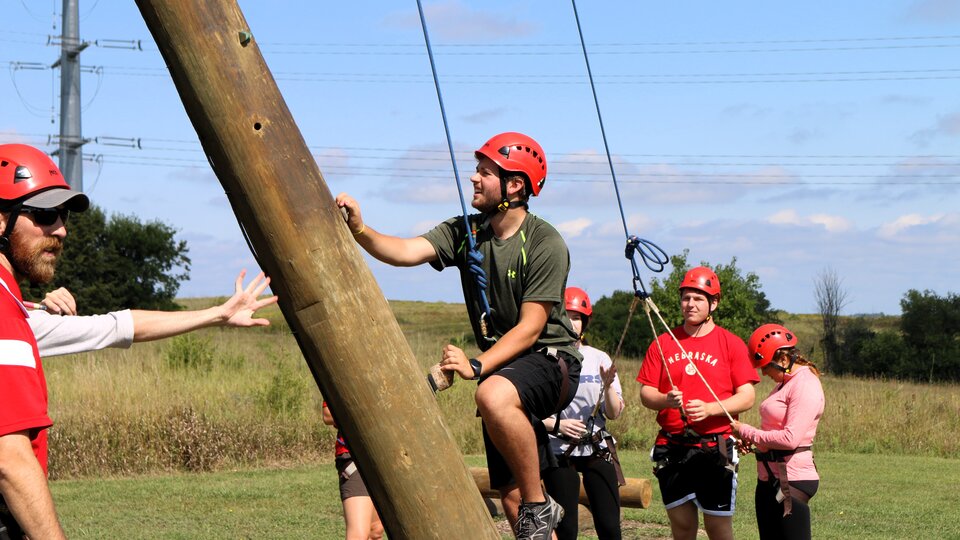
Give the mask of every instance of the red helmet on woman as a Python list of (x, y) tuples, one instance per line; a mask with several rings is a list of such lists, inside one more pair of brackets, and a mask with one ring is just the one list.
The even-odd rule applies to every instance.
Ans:
[(568, 287), (565, 291), (565, 308), (568, 312), (572, 311), (577, 312), (584, 316), (589, 317), (592, 315), (592, 306), (588, 295), (583, 289), (576, 287)]
[(699, 290), (710, 296), (715, 297), (719, 299), (721, 295), (721, 288), (719, 279), (715, 273), (707, 267), (699, 266), (688, 271), (680, 282), (679, 289), (681, 291), (686, 288), (691, 288)]
[(776, 324), (765, 324), (756, 329), (749, 339), (748, 348), (751, 360), (755, 368), (761, 369), (771, 362), (777, 350), (796, 347), (797, 341), (795, 335), (782, 325)]
[(85, 211), (89, 206), (89, 200), (85, 194), (70, 189), (58, 167), (47, 154), (31, 146), (20, 144), (0, 144), (0, 201), (20, 201), (23, 205), (41, 208), (54, 208), (67, 203), (70, 211)]
[(528, 136), (517, 132), (506, 132), (494, 136), (474, 153), (478, 160), (482, 156), (489, 158), (506, 171), (523, 173), (528, 178), (530, 191), (533, 196), (537, 196), (541, 190), (546, 178), (547, 166), (545, 155), (541, 147), (535, 140)]

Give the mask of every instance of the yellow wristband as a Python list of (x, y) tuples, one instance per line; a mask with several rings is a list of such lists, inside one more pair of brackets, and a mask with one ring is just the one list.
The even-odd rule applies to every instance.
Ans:
[(358, 231), (353, 233), (354, 236), (358, 236), (362, 234), (365, 230), (365, 224), (362, 224), (361, 229)]

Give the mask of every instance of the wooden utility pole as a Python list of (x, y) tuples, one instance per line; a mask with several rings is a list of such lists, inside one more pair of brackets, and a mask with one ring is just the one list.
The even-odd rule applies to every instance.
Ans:
[(401, 539), (500, 538), (467, 469), (394, 316), (358, 250), (258, 48), (257, 43), (235, 0), (137, 0), (138, 6), (162, 54), (211, 165), (224, 188), (262, 268), (272, 277), (272, 289), (280, 296), (280, 306), (323, 393), (343, 431), (391, 538)]

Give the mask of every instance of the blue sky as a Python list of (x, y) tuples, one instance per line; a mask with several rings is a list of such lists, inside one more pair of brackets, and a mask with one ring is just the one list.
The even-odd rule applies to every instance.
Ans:
[[(743, 270), (757, 273), (774, 307), (800, 313), (815, 313), (814, 280), (826, 267), (837, 271), (850, 298), (845, 313), (899, 313), (899, 301), (908, 289), (959, 292), (955, 276), (960, 265), (960, 0), (856, 1), (836, 2), (674, 2), (580, 1), (578, 6), (630, 232), (655, 242), (672, 255), (689, 248), (691, 261), (728, 262), (734, 256)], [(415, 2), (246, 2), (239, 5), (333, 194), (345, 190), (359, 199), (367, 221), (382, 232), (415, 236), (460, 209)], [(473, 170), (472, 150), (498, 131), (524, 131), (540, 141), (548, 157), (548, 182), (530, 208), (563, 231), (573, 256), (570, 283), (586, 288), (593, 298), (631, 287), (629, 265), (622, 256), (623, 232), (570, 2), (426, 1), (425, 7), (462, 180)], [(84, 2), (80, 4), (82, 38), (95, 44), (83, 52), (83, 135), (97, 139), (86, 147), (84, 190), (107, 211), (169, 222), (189, 244), (193, 268), (183, 296), (224, 295), (240, 267), (255, 269), (221, 187), (209, 168), (157, 49), (133, 2)], [(58, 71), (24, 68), (31, 62), (49, 66), (60, 52), (47, 39), (61, 30), (55, 2), (8, 2), (0, 44), (0, 118), (0, 139), (44, 146), (57, 128)], [(436, 276), (430, 268), (397, 269), (372, 261), (373, 272), (388, 299), (460, 301), (459, 279), (451, 272)], [(139, 40), (143, 50), (111, 49), (111, 40)], [(121, 146), (137, 138), (141, 148)]]

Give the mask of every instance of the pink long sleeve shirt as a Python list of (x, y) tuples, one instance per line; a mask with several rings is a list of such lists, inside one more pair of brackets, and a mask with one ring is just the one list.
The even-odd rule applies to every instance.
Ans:
[[(823, 412), (825, 400), (820, 380), (807, 366), (798, 366), (792, 374), (785, 375), (784, 382), (778, 385), (762, 403), (760, 407), (761, 423), (760, 429), (745, 424), (741, 425), (740, 433), (743, 439), (755, 443), (760, 451), (775, 450), (790, 450), (799, 447), (812, 445), (818, 424)], [(788, 479), (792, 481), (803, 480), (820, 480), (815, 466), (812, 451), (804, 451), (785, 457)], [(764, 481), (769, 478), (764, 463), (758, 462), (758, 479)], [(776, 465), (769, 463), (775, 476), (779, 476)]]

